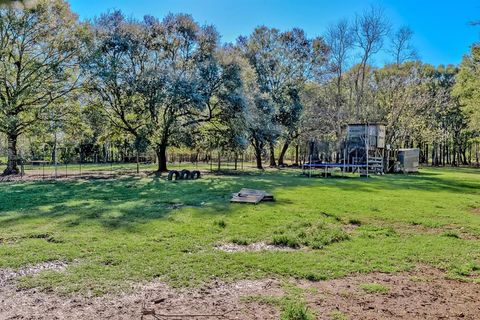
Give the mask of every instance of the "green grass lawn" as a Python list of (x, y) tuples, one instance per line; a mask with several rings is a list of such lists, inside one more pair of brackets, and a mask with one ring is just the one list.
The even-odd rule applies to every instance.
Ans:
[[(419, 175), (388, 175), (369, 178), (323, 179), (301, 177), (298, 172), (286, 170), (244, 174), (239, 176), (204, 176), (201, 180), (169, 182), (161, 178), (125, 178), (106, 180), (6, 183), (0, 184), (0, 268), (17, 268), (46, 261), (61, 260), (70, 263), (65, 272), (44, 271), (36, 275), (19, 278), (19, 285), (54, 290), (58, 292), (89, 292), (97, 294), (128, 288), (131, 284), (158, 278), (173, 285), (196, 285), (218, 278), (228, 281), (242, 278), (293, 277), (317, 280), (344, 276), (351, 273), (379, 271), (392, 272), (410, 269), (418, 264), (426, 264), (446, 270), (450, 276), (467, 281), (479, 281), (480, 257), (480, 171), (472, 169), (423, 169)], [(229, 203), (230, 194), (243, 187), (258, 188), (274, 193), (276, 202), (254, 205)], [(285, 245), (299, 250), (225, 253), (214, 248), (218, 244), (232, 242), (246, 244), (260, 241)]]

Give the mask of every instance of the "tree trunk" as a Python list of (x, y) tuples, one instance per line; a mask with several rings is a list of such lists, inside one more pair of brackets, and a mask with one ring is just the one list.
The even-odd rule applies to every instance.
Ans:
[(136, 150), (136, 173), (138, 174), (140, 172), (139, 163), (139, 152), (140, 151)]
[(158, 145), (156, 149), (156, 153), (158, 160), (158, 172), (167, 172), (167, 161), (166, 152), (167, 146), (162, 144), (163, 145)]
[(256, 161), (256, 165), (257, 169), (259, 169), (263, 170), (262, 159), (262, 146), (260, 141), (254, 139), (252, 142), (254, 149), (254, 153)]
[(299, 147), (298, 142), (295, 147), (295, 165), (297, 165), (298, 167), (299, 163)]
[(275, 154), (274, 146), (273, 143), (269, 143), (270, 159), (270, 167), (276, 167)]
[(278, 161), (278, 165), (281, 166), (285, 165), (284, 164), (284, 161), (285, 155), (289, 147), (289, 143), (286, 141), (283, 146), (280, 153)]
[(261, 155), (261, 151), (259, 150), (255, 150), (255, 154), (256, 162), (257, 169), (259, 169), (263, 170), (262, 160)]
[(17, 152), (17, 136), (15, 135), (9, 135), (7, 136), (8, 140), (8, 151), (7, 168), (4, 170), (3, 175), (19, 174), (19, 169), (17, 165), (18, 161)]

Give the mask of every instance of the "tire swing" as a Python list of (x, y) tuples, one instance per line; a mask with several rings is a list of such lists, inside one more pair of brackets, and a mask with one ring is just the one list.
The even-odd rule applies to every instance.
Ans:
[(190, 171), (185, 169), (183, 169), (180, 173), (180, 179), (185, 180), (189, 179), (190, 177)]
[(194, 170), (193, 172), (192, 170), (190, 177), (192, 180), (199, 179), (201, 175), (200, 171), (196, 170)]
[(178, 171), (174, 170), (170, 170), (168, 174), (168, 175), (167, 179), (171, 181), (172, 180), (178, 180), (180, 177), (180, 173)]

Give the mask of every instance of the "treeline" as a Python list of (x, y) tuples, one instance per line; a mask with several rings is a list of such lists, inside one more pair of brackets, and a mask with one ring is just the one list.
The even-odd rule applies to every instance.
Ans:
[[(77, 161), (117, 160), (127, 161), (147, 152), (155, 152), (159, 171), (167, 171), (167, 153), (170, 147), (200, 151), (207, 156), (210, 150), (237, 155), (248, 149), (255, 155), (257, 168), (262, 168), (266, 159), (270, 166), (285, 165), (285, 155), (294, 146), (297, 164), (299, 152), (312, 138), (321, 143), (326, 158), (338, 160), (336, 152), (343, 136), (342, 127), (351, 122), (384, 122), (387, 126), (387, 143), (393, 149), (401, 147), (420, 147), (423, 162), (435, 165), (464, 165), (479, 161), (480, 102), (479, 87), (480, 53), (475, 45), (460, 66), (432, 66), (421, 62), (411, 44), (413, 33), (407, 26), (394, 30), (380, 8), (372, 7), (350, 19), (331, 25), (322, 36), (310, 38), (298, 27), (286, 32), (260, 25), (249, 35), (239, 37), (235, 43), (222, 44), (215, 26), (198, 24), (190, 15), (170, 14), (162, 19), (147, 15), (141, 20), (129, 18), (119, 11), (108, 12), (90, 21), (80, 21), (63, 0), (42, 0), (26, 7), (6, 6), (0, 7), (0, 133), (4, 135), (8, 160), (4, 174), (18, 173), (19, 143), (25, 151), (22, 157), (33, 159), (62, 156), (65, 162), (78, 155)], [(380, 68), (373, 62), (380, 57), (388, 57), (389, 62)]]

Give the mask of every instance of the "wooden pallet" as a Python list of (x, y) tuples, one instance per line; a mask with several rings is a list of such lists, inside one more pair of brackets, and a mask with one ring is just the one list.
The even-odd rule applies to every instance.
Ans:
[(251, 189), (245, 188), (241, 188), (240, 192), (232, 194), (231, 202), (242, 203), (251, 203), (256, 204), (262, 201), (274, 201), (274, 199), (273, 195), (269, 194), (266, 192), (262, 190)]

